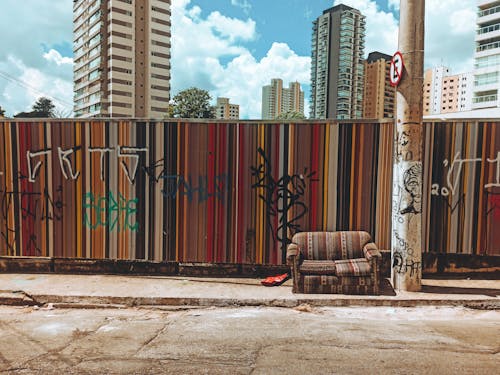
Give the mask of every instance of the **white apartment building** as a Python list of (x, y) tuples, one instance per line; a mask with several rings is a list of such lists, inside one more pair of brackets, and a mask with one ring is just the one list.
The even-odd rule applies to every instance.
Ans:
[(498, 107), (500, 116), (500, 0), (477, 0), (478, 9), (477, 20), (477, 30), (475, 39), (476, 43), (474, 81), (474, 92), (472, 108), (474, 109)]
[(160, 118), (166, 115), (170, 96), (171, 0), (73, 0), (74, 86), (74, 117), (135, 117)]
[(425, 71), (424, 75), (423, 94), (423, 112), (424, 116), (431, 115), (469, 111), (472, 107), (473, 85), (474, 81), (472, 72), (454, 75), (450, 74), (449, 68), (443, 66), (439, 66)]

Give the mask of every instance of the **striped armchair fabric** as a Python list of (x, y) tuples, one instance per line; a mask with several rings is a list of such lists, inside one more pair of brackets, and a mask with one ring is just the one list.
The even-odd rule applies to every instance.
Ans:
[(381, 255), (376, 246), (371, 240), (369, 233), (362, 231), (341, 231), (339, 232), (304, 232), (294, 235), (291, 243), (287, 249), (287, 261), (291, 266), (293, 281), (293, 293), (331, 293), (354, 294), (379, 294), (379, 271)]

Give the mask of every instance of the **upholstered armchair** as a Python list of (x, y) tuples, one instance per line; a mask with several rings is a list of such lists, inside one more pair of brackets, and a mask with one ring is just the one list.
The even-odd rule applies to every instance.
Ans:
[(343, 231), (339, 232), (303, 232), (295, 234), (287, 249), (287, 263), (291, 266), (294, 293), (330, 293), (353, 294), (379, 294), (379, 274), (381, 254), (367, 232), (359, 231)]

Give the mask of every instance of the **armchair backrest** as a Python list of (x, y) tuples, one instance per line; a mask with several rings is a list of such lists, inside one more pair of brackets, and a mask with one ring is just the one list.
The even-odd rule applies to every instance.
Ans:
[(304, 259), (311, 260), (332, 260), (364, 258), (363, 247), (372, 240), (368, 232), (361, 231), (340, 231), (338, 232), (303, 232), (295, 234), (292, 238), (292, 242), (298, 245)]

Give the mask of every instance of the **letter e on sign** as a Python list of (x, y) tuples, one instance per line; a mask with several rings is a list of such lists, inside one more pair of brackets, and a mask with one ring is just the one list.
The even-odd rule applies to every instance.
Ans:
[(402, 77), (404, 65), (403, 62), (403, 57), (402, 55), (399, 51), (394, 54), (390, 64), (390, 68), (389, 77), (391, 86), (396, 86), (399, 84)]

